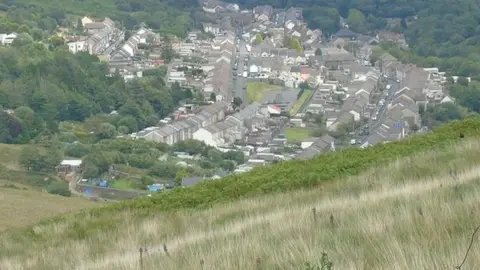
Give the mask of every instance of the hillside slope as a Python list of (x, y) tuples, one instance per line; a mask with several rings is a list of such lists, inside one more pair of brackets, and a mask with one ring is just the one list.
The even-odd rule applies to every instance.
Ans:
[(34, 224), (45, 218), (91, 208), (101, 206), (101, 204), (90, 201), (83, 198), (69, 198), (29, 189), (26, 187), (8, 182), (0, 181), (0, 232), (8, 229), (17, 228), (23, 228)]
[(64, 197), (47, 193), (41, 191), (48, 188), (50, 184), (54, 184), (63, 181), (56, 178), (52, 175), (25, 171), (19, 164), (19, 157), (22, 150), (25, 145), (20, 145), (0, 144), (0, 231), (15, 228), (23, 228), (36, 223), (43, 219), (84, 209), (88, 209), (101, 206), (102, 204), (93, 202), (83, 198)]
[[(391, 222), (395, 215), (404, 216), (398, 223), (406, 225), (404, 229), (388, 227), (397, 224), (389, 223), (385, 225), (392, 237), (392, 245), (404, 238), (421, 242), (437, 232), (447, 235), (439, 250), (449, 254), (438, 259), (433, 254), (419, 253), (418, 260), (407, 259), (407, 251), (390, 256), (418, 266), (433, 260), (450, 264), (463, 249), (460, 245), (471, 231), (476, 219), (462, 214), (473, 209), (470, 203), (462, 204), (475, 196), (479, 145), (476, 141), (480, 135), (480, 119), (469, 119), (443, 126), (428, 134), (363, 150), (352, 149), (324, 155), (312, 160), (288, 162), (215, 181), (206, 182), (187, 189), (178, 189), (152, 197), (116, 204), (103, 208), (46, 220), (26, 229), (9, 231), (0, 235), (0, 268), (45, 269), (67, 268), (73, 264), (83, 269), (132, 269), (138, 261), (138, 247), (146, 245), (152, 255), (144, 260), (151, 270), (157, 263), (166, 264), (166, 269), (190, 269), (201, 257), (216, 269), (227, 269), (231, 266), (246, 267), (253, 262), (248, 252), (258, 251), (267, 264), (285, 270), (306, 260), (317, 261), (321, 250), (327, 251), (337, 265), (358, 264), (371, 252), (377, 252), (369, 261), (373, 268), (390, 263), (379, 251), (394, 247), (378, 245), (367, 237), (348, 232), (357, 224), (363, 224), (356, 231), (374, 226), (378, 238), (390, 236), (375, 223), (385, 217)], [(427, 234), (407, 225), (414, 220), (411, 214), (417, 210), (439, 224), (451, 226)], [(321, 233), (309, 242), (302, 242), (309, 228), (308, 214), (315, 204)], [(175, 258), (167, 262), (162, 259), (163, 242)], [(441, 206), (440, 201), (452, 209), (442, 215), (432, 207)], [(450, 171), (457, 171), (462, 182), (455, 186)], [(346, 250), (349, 245), (367, 251), (360, 253)], [(329, 217), (334, 214), (332, 228), (328, 229)], [(268, 254), (269, 245), (281, 247)], [(251, 245), (241, 241), (245, 238), (252, 240)], [(265, 197), (256, 196), (262, 194), (272, 194)], [(439, 237), (428, 240), (434, 243)], [(357, 213), (367, 213), (361, 218)], [(226, 262), (218, 258), (230, 258)], [(251, 238), (259, 238), (257, 243)], [(304, 189), (312, 191), (294, 191)], [(298, 251), (301, 246), (304, 253)]]
[[(21, 236), (13, 231), (0, 236), (0, 269), (66, 269), (75, 264), (75, 269), (139, 269), (139, 246), (148, 248), (143, 261), (145, 269), (200, 269), (200, 260), (204, 261), (204, 269), (257, 269), (259, 260), (262, 269), (302, 269), (305, 262), (319, 264), (320, 254), (325, 251), (334, 263), (335, 269), (443, 269), (452, 268), (462, 261), (474, 228), (480, 224), (480, 219), (472, 214), (479, 210), (478, 197), (480, 193), (480, 142), (472, 139), (448, 146), (441, 151), (433, 150), (372, 168), (359, 175), (332, 182), (327, 182), (314, 189), (246, 199), (200, 211), (186, 209), (175, 212), (142, 212), (142, 209), (110, 213), (109, 221), (91, 213), (79, 219), (68, 218), (52, 223), (38, 224)], [(480, 249), (472, 249), (464, 269), (475, 269), (479, 267)], [(94, 229), (102, 229), (90, 236)], [(168, 251), (168, 258), (164, 250), (164, 243)], [(311, 212), (315, 208), (315, 218)]]

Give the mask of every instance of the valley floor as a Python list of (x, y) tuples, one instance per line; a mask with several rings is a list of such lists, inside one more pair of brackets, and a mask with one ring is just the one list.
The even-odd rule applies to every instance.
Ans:
[[(319, 266), (322, 252), (326, 252), (335, 269), (452, 269), (462, 261), (474, 230), (480, 223), (478, 213), (480, 209), (480, 142), (471, 140), (450, 147), (442, 152), (434, 151), (394, 162), (386, 166), (374, 168), (360, 176), (325, 183), (316, 189), (261, 197), (218, 206), (202, 211), (187, 210), (171, 213), (140, 214), (135, 212), (118, 213), (106, 221), (92, 215), (86, 220), (68, 219), (59, 223), (33, 226), (30, 236), (20, 236), (13, 232), (0, 235), (0, 269), (140, 269), (139, 247), (147, 248), (143, 258), (144, 269), (303, 269), (306, 261)], [(480, 269), (480, 249), (473, 247), (462, 269)], [(90, 235), (85, 224), (89, 221), (105, 228), (102, 234)]]

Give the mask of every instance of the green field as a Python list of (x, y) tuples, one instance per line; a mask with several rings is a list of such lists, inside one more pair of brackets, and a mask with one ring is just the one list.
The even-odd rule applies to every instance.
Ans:
[[(472, 213), (478, 212), (480, 145), (480, 119), (473, 118), (439, 127), (435, 132), (365, 149), (351, 148), (318, 156), (312, 160), (283, 162), (269, 167), (259, 167), (250, 172), (198, 184), (190, 188), (181, 188), (132, 201), (113, 204), (103, 208), (51, 219), (25, 229), (0, 233), (0, 266), (9, 269), (66, 269), (73, 265), (78, 269), (138, 269), (138, 251), (141, 246), (148, 248), (148, 256), (144, 258), (144, 269), (154, 269), (160, 265), (166, 269), (197, 269), (202, 259), (205, 269), (256, 269), (260, 260), (263, 269), (302, 269), (306, 260), (318, 266), (321, 252), (326, 251), (337, 269), (429, 269), (445, 269), (462, 260), (473, 230), (480, 222)], [(464, 269), (477, 269), (480, 250), (473, 247)], [(168, 260), (163, 249), (164, 244), (168, 249)], [(57, 256), (62, 253), (70, 256)]]
[(279, 90), (282, 88), (280, 87), (275, 85), (271, 85), (266, 83), (260, 82), (249, 82), (247, 85), (247, 90), (246, 88), (247, 94), (247, 99), (248, 103), (258, 102), (262, 102), (265, 92)]
[(300, 142), (307, 138), (311, 137), (311, 130), (306, 128), (285, 128), (284, 133), (284, 134), (289, 142)]
[(307, 102), (313, 94), (313, 92), (314, 91), (306, 89), (308, 90), (304, 90), (304, 91), (293, 107), (291, 109), (289, 113), (290, 113), (290, 116), (292, 116), (296, 115), (299, 111), (305, 104), (305, 102)]

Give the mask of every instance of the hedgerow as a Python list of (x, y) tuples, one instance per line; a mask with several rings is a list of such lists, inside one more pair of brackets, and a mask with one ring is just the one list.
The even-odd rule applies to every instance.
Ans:
[(146, 197), (119, 203), (89, 211), (88, 215), (99, 216), (113, 212), (128, 210), (134, 210), (140, 213), (147, 213), (151, 211), (172, 211), (184, 208), (204, 208), (216, 203), (233, 201), (245, 197), (304, 189), (315, 187), (325, 181), (339, 179), (358, 174), (373, 166), (380, 165), (396, 159), (429, 150), (442, 148), (458, 141), (463, 137), (480, 137), (480, 118), (472, 118), (463, 121), (453, 122), (439, 127), (434, 131), (418, 136), (412, 136), (404, 140), (383, 144), (376, 145), (367, 149), (351, 148), (342, 151), (323, 154), (311, 160), (299, 161), (289, 161), (266, 167), (261, 167), (240, 175), (233, 175), (217, 180), (206, 181), (189, 188), (180, 188), (164, 193), (159, 193), (151, 197)]

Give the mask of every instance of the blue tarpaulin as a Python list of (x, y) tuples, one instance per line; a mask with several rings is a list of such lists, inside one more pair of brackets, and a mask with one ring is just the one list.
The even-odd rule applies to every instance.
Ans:
[(159, 186), (158, 186), (153, 185), (149, 187), (149, 191), (154, 192), (160, 191), (162, 188)]

